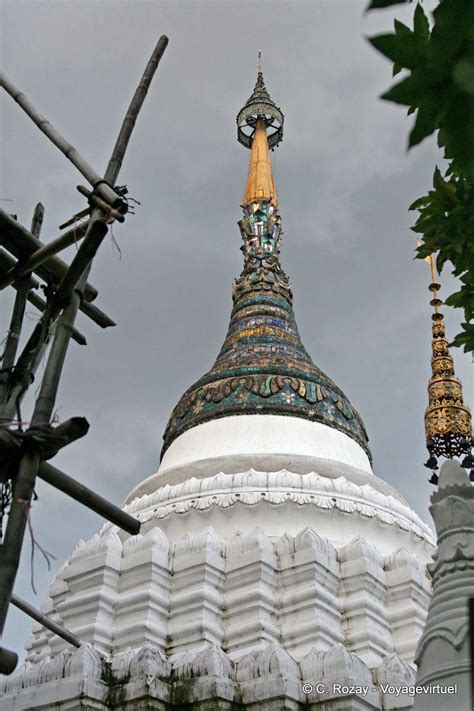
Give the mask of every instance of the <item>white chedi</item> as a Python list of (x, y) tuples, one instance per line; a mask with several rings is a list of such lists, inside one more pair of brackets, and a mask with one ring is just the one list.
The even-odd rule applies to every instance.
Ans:
[[(339, 453), (346, 444), (346, 462), (330, 458), (329, 446), (336, 432), (322, 425), (317, 428), (321, 446), (316, 455), (292, 439), (293, 452), (285, 453), (283, 418), (252, 416), (254, 436), (240, 454), (234, 451), (215, 457), (211, 440), (195, 437), (194, 450), (185, 443), (187, 460), (175, 445), (176, 461), (169, 456), (165, 467), (133, 491), (125, 508), (142, 521), (141, 534), (132, 537), (108, 523), (89, 542), (80, 542), (52, 583), (43, 610), (84, 640), (87, 648), (72, 652), (63, 640), (36, 624), (28, 644), (27, 663), (4, 684), (4, 709), (74, 708), (74, 699), (87, 698), (92, 708), (110, 709), (120, 698), (123, 709), (139, 708), (137, 699), (144, 698), (171, 709), (175, 703), (233, 705), (251, 709), (299, 708), (302, 703), (317, 709), (332, 701), (334, 708), (359, 709), (410, 708), (413, 699), (384, 694), (387, 677), (414, 679), (413, 659), (426, 614), (431, 589), (425, 567), (433, 551), (432, 534), (394, 489), (373, 475), (369, 463), (360, 468), (360, 447), (340, 432)], [(257, 431), (276, 418), (282, 426), (279, 452), (273, 437)], [(294, 419), (293, 438), (301, 423), (302, 437), (307, 437), (307, 421)], [(268, 469), (242, 469), (250, 459)], [(317, 691), (314, 680), (323, 678), (326, 692)], [(220, 420), (193, 428), (209, 431)], [(243, 429), (249, 426), (245, 416), (235, 418)], [(345, 695), (332, 688), (340, 682)]]

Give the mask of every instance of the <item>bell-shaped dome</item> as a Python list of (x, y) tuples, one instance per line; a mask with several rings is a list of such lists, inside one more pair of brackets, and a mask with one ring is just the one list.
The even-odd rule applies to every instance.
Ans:
[(362, 420), (339, 387), (315, 365), (301, 342), (291, 302), (291, 287), (275, 256), (262, 255), (248, 258), (242, 274), (234, 285), (234, 304), (226, 338), (213, 367), (186, 391), (174, 409), (165, 432), (163, 453), (178, 436), (190, 428), (216, 418), (246, 414), (266, 414), (294, 416), (322, 423), (335, 428), (356, 440), (368, 454), (367, 436)]

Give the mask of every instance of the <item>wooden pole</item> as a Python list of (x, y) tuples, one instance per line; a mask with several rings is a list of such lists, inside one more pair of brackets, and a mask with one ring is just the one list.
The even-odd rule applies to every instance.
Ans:
[(136, 519), (105, 499), (57, 468), (47, 462), (42, 462), (39, 467), (38, 472), (38, 477), (49, 484), (53, 486), (90, 509), (132, 535), (138, 534), (140, 529), (140, 522)]
[(0, 548), (0, 629), (2, 633), (19, 562), (25, 530), (30, 514), (31, 499), (35, 484), (35, 480), (40, 458), (40, 452), (36, 451), (26, 452), (22, 457), (17, 475), (14, 481), (13, 490), (13, 496), (9, 513), (7, 526), (3, 542)]
[(61, 309), (68, 301), (74, 288), (87, 266), (90, 265), (99, 247), (108, 231), (108, 229), (103, 217), (103, 213), (96, 208), (93, 213), (97, 217), (91, 219), (85, 236), (67, 271), (59, 285), (56, 293), (52, 299), (56, 309)]
[[(9, 271), (16, 266), (16, 261), (7, 251), (0, 247), (0, 278), (4, 277), (6, 272), (10, 272)], [(40, 285), (39, 281), (31, 275), (30, 276), (29, 285), (31, 289), (38, 289)], [(15, 282), (12, 284), (13, 288), (17, 288), (17, 283)]]
[(20, 338), (28, 293), (30, 286), (29, 287), (30, 278), (27, 276), (22, 278), (18, 284), (13, 310), (5, 346), (2, 358), (2, 368), (8, 371), (12, 369), (14, 364)]
[(90, 264), (83, 271), (76, 288), (73, 292), (74, 285), (71, 286), (71, 292), (68, 297), (68, 303), (60, 317), (59, 317), (45, 369), (39, 393), (37, 398), (31, 423), (31, 427), (49, 425), (53, 411), (61, 374), (72, 330), (82, 296), (82, 292), (90, 269)]
[[(4, 370), (9, 371), (13, 368), (20, 339), (28, 294), (30, 287), (30, 276), (23, 276), (18, 281), (12, 316), (2, 359), (2, 365)], [(43, 222), (44, 214), (44, 207), (41, 203), (37, 203), (33, 216), (31, 226), (31, 233), (35, 238), (39, 238)], [(4, 394), (4, 384), (2, 384), (2, 394)]]
[[(30, 280), (29, 276), (20, 275), (21, 279), (18, 282), (17, 289), (11, 321), (3, 356), (2, 363), (4, 369), (8, 370), (13, 367), (15, 360), (22, 328), (28, 293), (30, 286)], [(39, 238), (44, 218), (44, 206), (39, 202), (36, 206), (34, 212), (31, 225), (31, 232), (34, 237)]]
[(141, 80), (133, 96), (125, 117), (110, 159), (104, 178), (110, 185), (115, 185), (119, 173), (122, 165), (124, 155), (134, 127), (136, 119), (145, 99), (148, 90), (159, 63), (168, 44), (169, 40), (164, 34), (159, 39), (142, 76)]
[[(157, 68), (169, 41), (166, 36), (162, 35), (159, 40), (146, 67), (139, 84), (133, 96), (125, 117), (105, 173), (104, 179), (112, 184), (117, 180), (125, 152), (129, 142), (139, 112), (145, 99), (147, 92)], [(95, 254), (103, 239), (90, 237), (90, 223), (88, 224), (86, 236), (71, 266), (72, 273), (77, 274), (82, 263), (82, 257), (81, 250), (85, 252), (90, 249)], [(70, 289), (72, 278), (64, 278), (58, 290), (58, 303), (62, 303)], [(101, 211), (95, 214), (102, 215)]]
[[(82, 312), (95, 323), (102, 328), (112, 327), (116, 325), (112, 319), (100, 309), (94, 305), (83, 300), (80, 307), (80, 311)], [(9, 271), (15, 267), (15, 260), (4, 250), (0, 247), (0, 274), (3, 276), (5, 272)], [(27, 299), (36, 306), (40, 311), (44, 311), (44, 307), (45, 301), (40, 297), (34, 294), (30, 291)], [(37, 289), (40, 283), (34, 278), (30, 276), (29, 289)], [(15, 282), (12, 286), (17, 289)]]
[(36, 206), (33, 216), (31, 226), (31, 232), (35, 237), (39, 238), (40, 236), (43, 223), (44, 219), (44, 207), (40, 201)]
[(47, 616), (28, 603), (24, 600), (13, 594), (11, 596), (11, 604), (19, 609), (38, 622), (43, 626), (75, 647), (79, 648), (84, 642), (79, 638), (64, 627)]
[(34, 252), (29, 257), (22, 259), (21, 257), (10, 273), (0, 278), (0, 290), (12, 284), (22, 276), (32, 272), (48, 260), (59, 252), (82, 239), (85, 234), (87, 228), (88, 222), (84, 222), (77, 226), (77, 228), (70, 230), (63, 235), (45, 244)]
[(19, 105), (38, 127), (49, 139), (53, 144), (57, 146), (66, 157), (79, 171), (94, 188), (100, 196), (111, 206), (117, 209), (123, 208), (125, 212), (127, 211), (125, 202), (101, 177), (79, 153), (75, 148), (62, 137), (59, 133), (35, 108), (26, 96), (2, 73), (0, 73), (0, 84), (7, 92)]
[[(31, 500), (41, 458), (39, 448), (24, 453), (20, 461), (18, 473), (13, 483), (13, 494), (4, 541), (0, 548), (0, 568), (2, 572), (0, 579), (0, 631), (3, 629), (20, 558), (25, 529), (30, 513)], [(80, 292), (87, 279), (89, 268), (87, 268), (80, 280), (79, 289), (72, 294), (69, 303), (59, 319), (46, 366), (38, 398), (32, 415), (31, 428), (49, 424), (54, 406), (55, 398), (73, 324), (79, 305), (81, 296)]]
[[(51, 317), (51, 303), (44, 302), (44, 319), (37, 323), (16, 364), (13, 381), (8, 388), (1, 414), (1, 418), (5, 421), (11, 420), (15, 415), (17, 406), (22, 400), (33, 379), (42, 357), (55, 328), (55, 321)], [(79, 307), (82, 312), (103, 328), (115, 326), (115, 322), (99, 309), (93, 305), (82, 301)], [(73, 328), (71, 335), (74, 339), (74, 334), (78, 335), (80, 343), (85, 341), (84, 337)], [(36, 304), (40, 297), (31, 294), (31, 302)]]
[[(40, 312), (44, 312), (46, 307), (46, 303), (43, 299), (33, 292), (29, 290), (27, 298), (30, 303), (37, 308)], [(83, 346), (87, 345), (87, 341), (84, 335), (74, 327), (71, 334), (71, 338), (79, 345)]]
[[(0, 634), (3, 629), (19, 562), (24, 534), (40, 460), (39, 451), (25, 451), (20, 462), (18, 474), (14, 482), (12, 500), (4, 542), (0, 549)], [(32, 419), (32, 428), (50, 421), (63, 364), (75, 318), (91, 266), (90, 262), (85, 265), (77, 286), (72, 292), (68, 303), (59, 319)], [(135, 101), (138, 89), (132, 100), (133, 108), (131, 115), (133, 122), (129, 130), (124, 133), (126, 140), (117, 141), (105, 174), (105, 180), (116, 181), (134, 122), (144, 100)], [(89, 242), (96, 252), (107, 231), (99, 230), (95, 240), (92, 226), (104, 218), (102, 211), (97, 207), (92, 210), (90, 224), (81, 246), (84, 256), (88, 253), (85, 245)], [(149, 62), (142, 79), (146, 88), (151, 80), (154, 70), (150, 77)], [(157, 64), (167, 44), (167, 38), (162, 38), (164, 45), (156, 62)], [(44, 125), (44, 120), (41, 116), (39, 124)], [(82, 260), (76, 259), (76, 268)], [(122, 124), (119, 139), (124, 131)], [(45, 324), (50, 322), (45, 318)]]
[[(0, 243), (10, 252), (20, 260), (25, 259), (33, 255), (38, 250), (46, 246), (22, 225), (0, 208)], [(64, 277), (68, 269), (68, 265), (58, 257), (54, 256), (50, 256), (47, 260), (40, 265), (36, 267), (37, 274), (48, 283), (54, 285), (60, 282)], [(88, 283), (85, 289), (85, 297), (86, 301), (94, 301), (98, 294), (97, 289)], [(82, 231), (82, 226), (77, 228), (78, 233), (82, 232), (81, 237), (84, 235), (88, 228), (88, 224)], [(69, 231), (73, 234), (73, 230)]]
[(7, 675), (14, 671), (16, 667), (18, 660), (18, 655), (10, 650), (0, 647), (0, 673)]

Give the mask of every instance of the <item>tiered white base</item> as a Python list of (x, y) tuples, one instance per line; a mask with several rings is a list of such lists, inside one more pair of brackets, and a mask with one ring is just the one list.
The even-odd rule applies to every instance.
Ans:
[[(430, 589), (424, 563), (431, 549), (426, 530), (409, 508), (368, 487), (312, 475), (249, 473), (191, 481), (144, 496), (127, 507), (142, 519), (144, 533), (130, 538), (108, 525), (88, 543), (81, 542), (51, 585), (43, 610), (91, 644), (72, 654), (63, 641), (36, 624), (28, 646), (28, 662), (5, 682), (2, 709), (140, 709), (144, 708), (297, 709), (303, 703), (314, 709), (377, 709), (410, 708), (411, 697), (383, 693), (381, 683), (412, 683), (414, 650), (424, 624)], [(319, 525), (327, 516), (337, 537), (345, 538), (365, 525), (370, 538), (378, 537), (379, 546), (359, 536), (337, 547), (310, 527), (273, 537), (258, 527), (248, 533), (232, 532), (234, 520), (245, 523), (245, 511), (271, 528), (273, 517), (284, 527), (293, 510), (310, 517)], [(195, 527), (211, 515), (222, 528), (227, 523), (229, 537), (218, 535), (211, 526), (180, 537), (177, 529)], [(415, 555), (402, 545), (389, 551), (392, 536), (413, 549)], [(303, 683), (314, 685), (306, 694)], [(344, 686), (359, 687), (345, 692)]]
[[(412, 698), (383, 692), (382, 683), (412, 683), (415, 648), (423, 628), (431, 587), (425, 570), (434, 548), (429, 530), (393, 489), (368, 473), (347, 465), (324, 472), (250, 471), (195, 477), (141, 495), (125, 507), (142, 521), (141, 535), (131, 537), (107, 523), (88, 543), (81, 541), (52, 583), (43, 610), (89, 644), (72, 654), (63, 641), (36, 624), (28, 644), (28, 662), (4, 682), (2, 710), (39, 709), (235, 709), (266, 710), (312, 708), (322, 711), (409, 708)], [(296, 468), (308, 471), (307, 464), (295, 457)]]

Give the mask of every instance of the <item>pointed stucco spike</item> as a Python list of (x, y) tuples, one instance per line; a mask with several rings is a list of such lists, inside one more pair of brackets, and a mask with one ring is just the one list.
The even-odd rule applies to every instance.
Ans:
[(313, 646), (308, 653), (302, 658), (300, 662), (301, 676), (303, 680), (307, 680), (320, 679), (323, 674), (323, 662), (324, 652)]
[(325, 678), (337, 682), (347, 678), (359, 681), (369, 685), (372, 681), (371, 672), (360, 658), (348, 650), (344, 645), (339, 643), (323, 655), (323, 674)]
[(195, 657), (192, 664), (193, 671), (195, 676), (212, 676), (220, 678), (232, 678), (233, 674), (233, 666), (227, 655), (218, 644), (212, 643), (207, 646), (200, 652)]
[(401, 686), (409, 686), (414, 684), (415, 678), (415, 672), (413, 667), (404, 660), (396, 653), (392, 653), (383, 660), (375, 670), (375, 676), (378, 684), (389, 684)]
[(130, 662), (130, 676), (134, 678), (145, 678), (149, 684), (156, 678), (167, 678), (170, 674), (171, 668), (169, 663), (157, 648), (148, 642), (137, 652)]
[(259, 653), (257, 655), (255, 660), (258, 676), (277, 675), (285, 677), (290, 677), (300, 678), (300, 672), (299, 665), (291, 655), (277, 643), (272, 643)]
[(131, 660), (135, 657), (136, 653), (129, 646), (127, 649), (113, 656), (111, 660), (111, 671), (114, 681), (118, 682), (122, 682), (130, 676), (130, 666)]
[(253, 679), (257, 676), (256, 659), (256, 654), (248, 653), (239, 659), (236, 665), (236, 670), (235, 674), (237, 682), (244, 682), (249, 681)]
[(64, 670), (64, 676), (89, 677), (99, 679), (102, 673), (103, 657), (98, 651), (94, 649), (90, 643), (86, 643), (76, 650), (66, 662)]
[(191, 678), (193, 675), (193, 663), (197, 653), (190, 650), (188, 650), (183, 653), (178, 655), (173, 661), (172, 666), (172, 670), (174, 675), (176, 679), (180, 679)]
[(440, 490), (450, 486), (465, 486), (471, 488), (471, 483), (468, 475), (465, 469), (455, 460), (448, 460), (442, 465), (439, 476), (438, 489)]
[(347, 545), (338, 551), (338, 557), (341, 562), (345, 562), (362, 558), (366, 560), (371, 560), (381, 567), (383, 566), (383, 558), (374, 546), (370, 544), (367, 540), (359, 536), (357, 536)]

